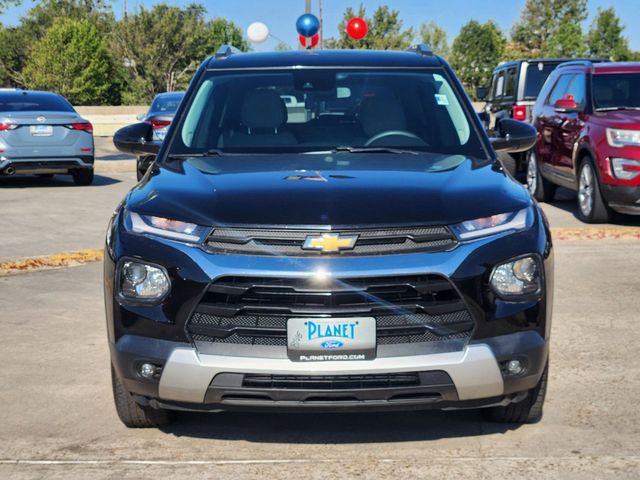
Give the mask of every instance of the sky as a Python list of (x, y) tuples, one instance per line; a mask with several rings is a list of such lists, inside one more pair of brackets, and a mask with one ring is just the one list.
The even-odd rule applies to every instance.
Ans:
[[(417, 30), (422, 23), (434, 20), (446, 31), (451, 42), (463, 24), (472, 19), (483, 22), (492, 18), (508, 35), (512, 24), (518, 17), (526, 0), (354, 0), (323, 0), (324, 26), (324, 38), (338, 35), (337, 26), (345, 9), (350, 5), (356, 9), (361, 2), (365, 5), (368, 16), (380, 5), (386, 4), (399, 11), (404, 27), (413, 27)], [(249, 24), (256, 21), (264, 22), (269, 28), (272, 37), (264, 43), (252, 46), (257, 51), (272, 50), (280, 39), (292, 46), (297, 46), (297, 34), (295, 30), (295, 22), (298, 16), (304, 13), (305, 0), (195, 0), (206, 5), (209, 17), (223, 17), (234, 22), (245, 31)], [(589, 16), (584, 26), (585, 32), (591, 23), (599, 7), (607, 8), (613, 5), (626, 28), (623, 33), (629, 40), (630, 47), (634, 50), (640, 50), (640, 2), (636, 0), (588, 0)], [(0, 16), (0, 21), (6, 25), (14, 25), (18, 23), (21, 15), (37, 2), (25, 1), (19, 6), (10, 8)], [(129, 13), (141, 5), (149, 7), (162, 2), (154, 0), (127, 0)], [(114, 0), (113, 5), (117, 19), (122, 16), (125, 0)], [(185, 6), (194, 0), (181, 0), (175, 1), (165, 0), (170, 5)], [(318, 0), (312, 0), (313, 11), (317, 16)]]

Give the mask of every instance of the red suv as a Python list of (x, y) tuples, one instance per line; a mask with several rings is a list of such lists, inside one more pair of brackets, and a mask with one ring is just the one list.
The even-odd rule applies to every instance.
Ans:
[(538, 132), (538, 141), (529, 156), (527, 168), (527, 184), (531, 193), (537, 200), (547, 202), (553, 199), (557, 185), (578, 191), (578, 214), (581, 220), (590, 223), (607, 222), (613, 211), (628, 214), (640, 214), (640, 63), (592, 63), (588, 61), (571, 61), (559, 65), (549, 77), (539, 95), (533, 109), (533, 123)]

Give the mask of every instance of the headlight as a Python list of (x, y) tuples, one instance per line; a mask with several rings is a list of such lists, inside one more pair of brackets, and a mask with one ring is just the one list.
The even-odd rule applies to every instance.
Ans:
[(540, 268), (535, 258), (530, 256), (504, 263), (495, 267), (490, 278), (490, 283), (493, 288), (500, 296), (509, 297), (527, 295), (533, 295), (539, 293), (541, 289), (541, 281)]
[(203, 242), (210, 228), (191, 223), (160, 217), (144, 215), (129, 211), (125, 211), (125, 217), (124, 222), (127, 230), (135, 233), (150, 234), (191, 243), (199, 243)]
[(620, 179), (627, 180), (631, 180), (640, 175), (640, 161), (621, 158), (611, 158), (612, 169), (615, 176)]
[(532, 216), (529, 208), (518, 211), (500, 214), (488, 217), (463, 222), (452, 226), (454, 232), (460, 240), (465, 240), (472, 239), (511, 230), (515, 231), (524, 229), (530, 225)]
[(608, 143), (611, 147), (638, 146), (640, 146), (640, 130), (633, 130), (617, 129), (607, 128), (606, 131)]
[(165, 270), (160, 267), (149, 265), (141, 262), (133, 261), (124, 261), (120, 269), (119, 290), (121, 297), (132, 300), (151, 301), (156, 301), (161, 299), (170, 291), (170, 282)]

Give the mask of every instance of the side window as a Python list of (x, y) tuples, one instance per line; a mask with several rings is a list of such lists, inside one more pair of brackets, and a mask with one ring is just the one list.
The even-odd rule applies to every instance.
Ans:
[(546, 104), (553, 106), (557, 101), (563, 97), (574, 75), (572, 74), (566, 74), (560, 76), (552, 90), (547, 100)]
[(586, 74), (575, 74), (573, 78), (565, 93), (573, 95), (575, 102), (579, 105), (583, 107), (585, 106), (586, 88)]
[(495, 98), (499, 98), (503, 96), (504, 86), (504, 70), (497, 73), (497, 78), (495, 84), (495, 86), (492, 97), (495, 99)]
[(490, 101), (494, 99), (495, 97), (495, 92), (497, 84), (497, 80), (498, 76), (495, 72), (492, 76), (490, 87), (487, 100)]
[(513, 68), (509, 68), (506, 73), (504, 91), (504, 97), (515, 97), (516, 91), (516, 71), (515, 67)]

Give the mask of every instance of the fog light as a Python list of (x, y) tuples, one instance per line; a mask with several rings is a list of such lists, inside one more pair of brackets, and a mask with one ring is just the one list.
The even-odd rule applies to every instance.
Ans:
[(495, 291), (501, 296), (508, 297), (537, 294), (541, 288), (540, 273), (538, 264), (533, 257), (528, 256), (499, 265), (494, 268), (490, 278), (490, 282)]
[(520, 360), (514, 359), (509, 361), (508, 361), (506, 365), (506, 371), (511, 375), (517, 375), (523, 372), (524, 370), (524, 366)]
[(169, 292), (170, 286), (170, 282), (168, 276), (163, 268), (135, 261), (127, 261), (122, 264), (120, 278), (120, 295), (127, 299), (146, 301), (156, 301), (162, 299)]
[(156, 365), (155, 365), (148, 363), (144, 363), (139, 366), (139, 372), (141, 376), (145, 378), (150, 379), (155, 375), (156, 369)]

